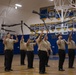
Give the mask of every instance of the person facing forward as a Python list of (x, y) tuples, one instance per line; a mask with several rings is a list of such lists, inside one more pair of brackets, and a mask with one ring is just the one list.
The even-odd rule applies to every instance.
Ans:
[(44, 41), (43, 36), (43, 30), (40, 35), (36, 40), (36, 41), (38, 45), (38, 50), (39, 62), (39, 73), (41, 74), (45, 74), (46, 72), (45, 73), (45, 68), (47, 57), (48, 50), (47, 49), (47, 43)]
[(28, 66), (28, 70), (29, 69), (35, 68), (33, 66), (34, 54), (34, 47), (36, 44), (37, 43), (32, 43), (32, 40), (29, 38), (26, 43), (27, 55)]
[(58, 47), (58, 51), (59, 59), (59, 71), (65, 71), (63, 68), (63, 66), (65, 58), (65, 46), (67, 42), (63, 39), (62, 40), (62, 35), (60, 34), (59, 33), (57, 43)]
[(75, 68), (73, 67), (75, 56), (75, 51), (76, 47), (75, 43), (72, 38), (72, 31), (69, 35), (68, 40), (68, 50), (69, 62), (69, 66), (67, 67), (71, 68)]
[(4, 48), (5, 52), (4, 50), (5, 60), (4, 64), (5, 68), (5, 71), (12, 71), (12, 68), (11, 70), (13, 56), (14, 43), (17, 43), (18, 41), (17, 35), (14, 36), (16, 36), (16, 40), (12, 39), (11, 40), (11, 36), (8, 32), (7, 36), (8, 37), (4, 39), (3, 42), (5, 46), (5, 50)]
[(25, 65), (25, 61), (26, 51), (26, 44), (25, 46), (26, 43), (24, 41), (24, 37), (22, 35), (20, 42), (20, 63), (21, 65)]

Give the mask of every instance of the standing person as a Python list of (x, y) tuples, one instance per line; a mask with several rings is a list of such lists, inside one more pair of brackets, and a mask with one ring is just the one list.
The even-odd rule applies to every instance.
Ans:
[(59, 33), (57, 42), (58, 48), (59, 60), (59, 71), (64, 71), (63, 66), (65, 58), (65, 44), (67, 43), (63, 38), (62, 40), (62, 35), (60, 34)]
[(12, 71), (12, 68), (11, 70), (13, 56), (14, 43), (18, 42), (18, 39), (16, 35), (14, 36), (16, 36), (16, 40), (12, 39), (11, 40), (11, 36), (8, 32), (7, 36), (8, 37), (4, 39), (3, 42), (5, 46), (5, 50), (4, 48), (5, 52), (4, 50), (5, 57), (5, 61), (4, 65), (5, 67), (5, 71)]
[(22, 35), (20, 42), (20, 63), (21, 65), (25, 65), (25, 61), (26, 51), (26, 46), (24, 41), (24, 37)]
[(72, 34), (71, 32), (68, 38), (68, 50), (69, 62), (69, 66), (67, 67), (71, 68), (75, 68), (73, 67), (75, 56), (75, 51), (76, 47), (75, 43), (72, 38)]
[(48, 64), (49, 58), (52, 51), (50, 42), (48, 40), (48, 36), (46, 34), (44, 37), (44, 40), (47, 44), (47, 48), (49, 56), (47, 54), (46, 66), (46, 67), (50, 67)]
[(39, 62), (39, 73), (41, 74), (45, 74), (46, 72), (45, 73), (45, 68), (47, 56), (48, 51), (47, 50), (47, 43), (44, 41), (43, 36), (43, 30), (40, 35), (37, 39), (36, 41), (38, 45), (38, 50)]
[(34, 47), (36, 44), (37, 43), (32, 43), (32, 40), (28, 39), (26, 44), (27, 54), (28, 67), (28, 69), (32, 69), (33, 67), (34, 54)]

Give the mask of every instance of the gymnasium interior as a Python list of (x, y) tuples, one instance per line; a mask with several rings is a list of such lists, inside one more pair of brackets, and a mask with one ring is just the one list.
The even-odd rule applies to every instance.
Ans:
[[(75, 57), (74, 66), (75, 68), (73, 69), (68, 69), (68, 49), (66, 44), (66, 51), (65, 49), (66, 54), (66, 58), (64, 64), (65, 71), (61, 72), (62, 71), (58, 71), (58, 59), (59, 61), (58, 53), (58, 49), (57, 44), (56, 42), (58, 38), (57, 39), (57, 34), (61, 33), (63, 37), (66, 41), (68, 40), (68, 36), (71, 31), (72, 33), (72, 37), (75, 43), (76, 43), (76, 0), (0, 0), (0, 75), (42, 75), (40, 74), (39, 73), (39, 61), (38, 52), (38, 48), (37, 44), (34, 48), (34, 59), (33, 66), (34, 64), (34, 69), (28, 69), (27, 66), (27, 55), (25, 58), (25, 65), (21, 66), (20, 63), (20, 41), (22, 34), (24, 37), (24, 41), (26, 42), (29, 37), (31, 38), (34, 43), (39, 33), (40, 35), (41, 31), (42, 29), (43, 31), (43, 33), (46, 34), (48, 30), (48, 39), (51, 44), (52, 52), (50, 55), (49, 62), (50, 67), (48, 67), (46, 68), (47, 74), (43, 74), (46, 75), (75, 75), (76, 71), (76, 58)], [(5, 72), (4, 69), (4, 49), (3, 38), (8, 32), (14, 36), (14, 40), (15, 38), (15, 33), (18, 37), (18, 42), (14, 44), (14, 48), (13, 53), (14, 54), (12, 64), (13, 71), (9, 72)], [(76, 52), (75, 53), (76, 55)]]

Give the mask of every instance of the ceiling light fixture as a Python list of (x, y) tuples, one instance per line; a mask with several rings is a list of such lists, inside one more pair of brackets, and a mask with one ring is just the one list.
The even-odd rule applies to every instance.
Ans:
[(19, 4), (15, 4), (15, 9), (19, 8), (17, 7), (21, 7), (23, 6)]
[(55, 1), (53, 0), (48, 0), (51, 1)]
[(15, 6), (20, 7), (21, 7), (23, 6), (19, 4), (15, 4)]

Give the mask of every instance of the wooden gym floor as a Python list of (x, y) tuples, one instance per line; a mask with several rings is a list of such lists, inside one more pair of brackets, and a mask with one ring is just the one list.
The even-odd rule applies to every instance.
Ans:
[[(0, 55), (0, 75), (41, 75), (39, 74), (38, 65), (39, 64), (39, 59), (38, 59), (38, 56), (36, 54), (35, 57), (34, 57), (35, 59), (34, 59), (34, 69), (27, 69), (27, 57), (26, 57), (25, 63), (26, 65), (25, 66), (22, 66), (20, 65), (20, 56), (19, 55), (14, 55), (14, 57), (13, 57), (13, 63), (12, 63), (13, 65), (12, 65), (12, 69), (14, 70), (10, 72), (6, 72), (4, 71), (4, 56), (3, 55)], [(68, 58), (66, 57), (65, 63), (64, 63), (64, 69), (66, 70), (62, 72), (58, 71), (58, 56), (52, 56), (52, 57), (50, 57), (49, 65), (51, 66), (46, 68), (46, 72), (47, 72), (47, 74), (44, 74), (44, 75), (76, 75), (76, 64), (75, 64), (76, 63), (76, 59), (75, 59), (74, 67), (75, 67), (75, 69), (68, 69)], [(42, 75), (43, 75), (43, 74)]]

